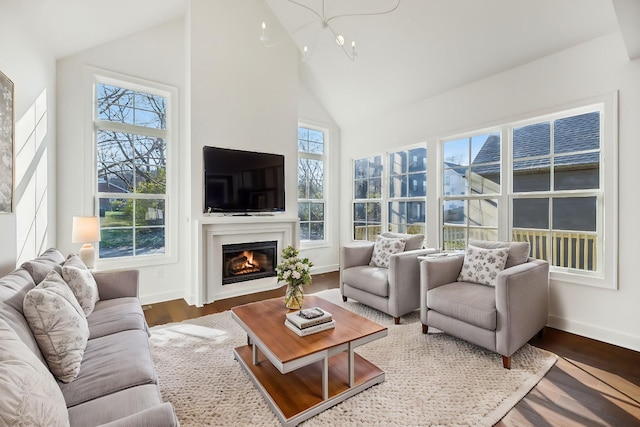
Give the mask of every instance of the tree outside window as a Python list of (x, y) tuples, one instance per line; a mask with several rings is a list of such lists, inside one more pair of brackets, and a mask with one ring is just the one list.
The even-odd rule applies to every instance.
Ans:
[(298, 127), (298, 212), (300, 231), (300, 241), (305, 242), (325, 241), (325, 210), (326, 206), (325, 197), (325, 132), (307, 127)]
[(99, 211), (101, 227), (100, 258), (109, 258), (164, 254), (166, 246), (166, 228), (165, 219), (167, 192), (167, 144), (166, 140), (167, 98), (159, 95), (99, 82), (96, 86), (95, 136), (97, 143), (97, 183)]

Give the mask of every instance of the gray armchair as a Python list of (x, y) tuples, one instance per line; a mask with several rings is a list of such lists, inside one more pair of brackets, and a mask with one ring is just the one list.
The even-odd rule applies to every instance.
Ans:
[(548, 279), (549, 267), (548, 262), (527, 257), (530, 249), (528, 242), (515, 242), (511, 243), (470, 241), (471, 245), (485, 248), (510, 247), (505, 268), (496, 276), (495, 287), (469, 282), (457, 282), (464, 260), (464, 254), (452, 255), (439, 258), (427, 258), (420, 262), (421, 287), (420, 310), (423, 333), (427, 334), (429, 326), (502, 355), (504, 369), (510, 369), (511, 357), (516, 351), (537, 333), (541, 332), (548, 320)]
[(391, 233), (381, 233), (385, 237), (404, 237), (406, 241), (404, 252), (391, 255), (389, 259), (389, 268), (369, 266), (374, 247), (374, 242), (356, 242), (341, 248), (340, 259), (340, 287), (343, 300), (347, 301), (348, 297), (392, 316), (396, 325), (400, 322), (400, 317), (419, 308), (420, 284), (420, 277), (418, 256), (439, 252), (435, 249), (421, 249), (424, 239), (424, 235), (415, 235)]

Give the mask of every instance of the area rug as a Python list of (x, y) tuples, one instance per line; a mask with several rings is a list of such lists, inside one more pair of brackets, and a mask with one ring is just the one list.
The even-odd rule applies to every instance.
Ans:
[[(302, 423), (303, 427), (324, 426), (491, 426), (497, 422), (536, 385), (557, 360), (555, 355), (527, 344), (512, 356), (512, 370), (503, 369), (501, 356), (442, 333), (422, 334), (418, 311), (403, 317), (400, 325), (394, 325), (391, 317), (356, 302), (342, 302), (338, 288), (315, 294), (388, 327), (388, 336), (360, 347), (355, 351), (385, 371), (386, 380)], [(163, 399), (172, 403), (182, 426), (276, 426), (280, 423), (250, 379), (233, 357), (232, 348), (246, 344), (246, 335), (227, 311), (182, 322), (152, 327), (150, 341)]]

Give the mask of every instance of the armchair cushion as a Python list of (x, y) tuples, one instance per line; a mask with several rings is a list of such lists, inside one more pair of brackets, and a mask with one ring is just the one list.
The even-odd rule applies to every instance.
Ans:
[(469, 245), (466, 250), (463, 264), (459, 275), (456, 281), (477, 283), (485, 285), (494, 286), (498, 273), (503, 270), (509, 253), (509, 248), (487, 249), (476, 247)]
[(388, 268), (389, 266), (389, 260), (391, 255), (403, 252), (405, 250), (406, 242), (406, 238), (385, 237), (381, 235), (377, 236), (369, 266)]
[(434, 310), (442, 314), (488, 330), (495, 330), (497, 323), (495, 288), (466, 282), (458, 282), (435, 288), (429, 291), (427, 295), (427, 305), (430, 310)]
[(530, 249), (530, 244), (528, 241), (520, 242), (508, 242), (488, 241), (469, 239), (469, 245), (481, 248), (490, 249), (505, 248), (509, 248), (509, 254), (504, 268), (508, 268), (522, 264), (528, 261)]
[(366, 266), (356, 266), (343, 270), (342, 275), (343, 282), (348, 283), (351, 287), (362, 290), (375, 295), (387, 298), (389, 295), (389, 290), (388, 275), (389, 271), (387, 268)]

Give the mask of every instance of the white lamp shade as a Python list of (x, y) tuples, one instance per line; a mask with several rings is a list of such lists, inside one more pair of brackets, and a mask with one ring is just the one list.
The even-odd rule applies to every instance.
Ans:
[(94, 216), (84, 217), (77, 216), (73, 217), (72, 238), (72, 243), (91, 243), (98, 242), (100, 238), (99, 218)]

